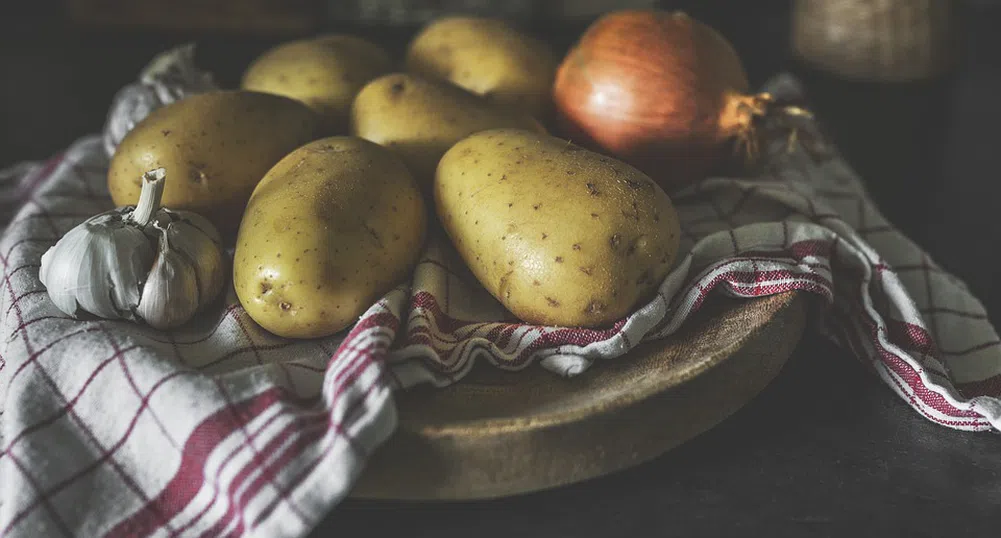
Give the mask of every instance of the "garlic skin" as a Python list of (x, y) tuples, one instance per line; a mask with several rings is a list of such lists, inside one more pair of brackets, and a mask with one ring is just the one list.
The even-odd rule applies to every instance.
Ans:
[(137, 81), (122, 88), (113, 98), (103, 132), (103, 145), (108, 156), (112, 156), (122, 139), (143, 119), (156, 109), (191, 95), (219, 89), (211, 74), (198, 69), (194, 62), (195, 44), (189, 43), (158, 54), (141, 72)]
[(103, 318), (144, 321), (152, 327), (162, 330), (180, 326), (221, 293), (225, 273), (220, 235), (208, 220), (194, 213), (159, 208), (166, 176), (163, 168), (144, 173), (142, 190), (138, 205), (121, 207), (92, 217), (68, 232), (42, 256), (39, 277), (53, 303), (66, 314), (78, 318), (87, 313)]

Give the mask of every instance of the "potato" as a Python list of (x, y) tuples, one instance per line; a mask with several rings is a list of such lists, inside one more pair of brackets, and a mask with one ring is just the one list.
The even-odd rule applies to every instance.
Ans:
[(363, 88), (356, 98), (352, 107), (352, 134), (393, 149), (401, 157), (426, 192), (430, 192), (439, 159), (452, 145), (468, 135), (487, 129), (508, 127), (532, 129), (544, 132), (542, 126), (530, 116), (513, 112), (490, 104), (478, 96), (447, 83), (404, 73), (395, 73), (375, 79)]
[(255, 186), (270, 168), (289, 152), (315, 138), (319, 118), (309, 108), (294, 100), (274, 95), (236, 90), (211, 92), (192, 96), (155, 110), (129, 132), (118, 147), (111, 161), (108, 173), (108, 185), (114, 203), (119, 206), (134, 204), (138, 201), (143, 173), (159, 167), (165, 167), (166, 181), (161, 204), (171, 209), (195, 211), (210, 219), (224, 235), (232, 236), (238, 227), (244, 207)]
[(540, 119), (547, 116), (551, 101), (551, 92), (557, 64), (555, 55), (545, 43), (518, 30), (502, 20), (463, 16), (454, 16), (440, 19), (426, 26), (412, 41), (408, 48), (405, 59), (407, 69), (412, 72), (444, 79), (498, 103), (515, 106)]
[(332, 335), (347, 327), (378, 299), (408, 277), (419, 256), (426, 235), (427, 219), (425, 204), (416, 184), (403, 163), (387, 149), (356, 137), (333, 137), (314, 141), (292, 152), (269, 171), (252, 195), (239, 230), (234, 257), (234, 287), (240, 302), (256, 323), (272, 333), (288, 338), (311, 338)]
[(357, 92), (369, 81), (392, 70), (393, 65), (388, 53), (378, 46), (363, 39), (348, 35), (329, 35), (317, 38), (298, 40), (279, 45), (269, 50), (256, 59), (244, 73), (241, 84), (244, 89), (276, 94), (296, 99), (308, 105), (323, 117), (326, 134), (348, 134), (350, 106)]
[(532, 324), (601, 328), (623, 317), (652, 296), (675, 263), (680, 241), (679, 218), (668, 195), (645, 174), (622, 162), (584, 149), (559, 138), (520, 130), (500, 129), (480, 132), (457, 143), (441, 159), (434, 187), (436, 208), (440, 220), (458, 252), (483, 286), (517, 317)]

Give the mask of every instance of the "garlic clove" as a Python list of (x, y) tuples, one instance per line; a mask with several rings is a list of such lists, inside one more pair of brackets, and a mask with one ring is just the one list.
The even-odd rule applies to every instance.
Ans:
[(140, 317), (151, 327), (161, 330), (169, 329), (183, 324), (193, 316), (201, 303), (199, 293), (196, 271), (185, 255), (173, 250), (166, 229), (160, 238), (160, 248), (143, 288), (137, 311)]
[[(204, 231), (187, 220), (180, 220), (172, 223), (166, 228), (166, 234), (172, 249), (187, 258), (190, 264), (194, 267), (199, 293), (199, 306), (203, 306), (217, 297), (221, 290), (225, 279), (224, 265), (221, 246)], [(214, 227), (209, 224), (209, 230), (215, 231)]]
[[(80, 308), (75, 295), (72, 291), (76, 284), (75, 277), (79, 269), (60, 261), (70, 256), (70, 250), (79, 251), (74, 248), (80, 241), (80, 237), (72, 238), (73, 235), (81, 236), (83, 231), (73, 229), (61, 238), (57, 244), (50, 248), (42, 255), (39, 273), (39, 279), (46, 288), (49, 296), (58, 309), (72, 316), (77, 316)], [(69, 278), (75, 278), (71, 282)]]
[(222, 239), (216, 227), (206, 218), (197, 213), (189, 211), (175, 211), (167, 210), (176, 215), (183, 221), (196, 228), (214, 242), (221, 247), (222, 243)]
[[(148, 269), (153, 261), (154, 252), (149, 240), (141, 230), (131, 226), (124, 226), (116, 229), (110, 234), (99, 235), (97, 241), (92, 241), (82, 264), (84, 268), (90, 267), (91, 275), (81, 277), (82, 282), (92, 283), (100, 288), (102, 281), (108, 283), (106, 293), (121, 318), (134, 319), (134, 312), (140, 301), (141, 293)], [(100, 290), (78, 298), (84, 308), (91, 312), (99, 313), (89, 303), (100, 298)]]
[(143, 279), (154, 258), (153, 248), (143, 231), (123, 222), (122, 212), (116, 210), (93, 217), (70, 231), (43, 255), (39, 276), (52, 301), (62, 311), (76, 318), (84, 310), (100, 317), (111, 319), (134, 319), (134, 311), (139, 303)]
[(207, 219), (196, 213), (188, 211), (176, 211), (164, 208), (156, 216), (154, 226), (166, 230), (171, 249), (184, 255), (195, 269), (200, 295), (199, 309), (215, 299), (222, 290), (227, 276), (221, 237), (214, 225)]
[[(77, 300), (78, 278), (82, 270), (76, 261), (82, 258), (86, 249), (86, 240), (87, 230), (80, 228), (75, 228), (62, 237), (57, 244), (50, 248), (42, 255), (39, 276), (41, 283), (46, 287), (49, 297), (59, 310), (73, 317), (77, 317), (82, 309)], [(69, 264), (64, 260), (75, 260)]]

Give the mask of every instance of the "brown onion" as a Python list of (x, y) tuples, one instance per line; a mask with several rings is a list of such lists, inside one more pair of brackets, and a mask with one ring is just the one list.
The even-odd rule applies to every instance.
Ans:
[(554, 99), (561, 128), (574, 141), (611, 154), (644, 170), (669, 191), (705, 177), (726, 156), (725, 151), (735, 141), (752, 156), (756, 149), (754, 130), (755, 118), (763, 116), (771, 99), (768, 94), (750, 95), (746, 73), (738, 56), (729, 42), (715, 30), (683, 13), (652, 10), (622, 10), (605, 15), (592, 24), (564, 59), (558, 70), (554, 87)]

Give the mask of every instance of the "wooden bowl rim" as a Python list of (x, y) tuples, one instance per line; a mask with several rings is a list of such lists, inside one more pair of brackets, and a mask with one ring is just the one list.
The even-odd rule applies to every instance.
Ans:
[[(753, 326), (727, 345), (715, 348), (699, 360), (687, 361), (671, 376), (646, 376), (643, 383), (615, 397), (596, 398), (592, 404), (541, 413), (528, 418), (515, 417), (487, 418), (464, 421), (460, 423), (434, 424), (422, 424), (416, 430), (424, 438), (440, 438), (473, 434), (482, 435), (483, 430), (499, 435), (507, 433), (538, 430), (575, 423), (633, 405), (686, 383), (728, 360), (783, 310), (794, 306), (794, 301), (805, 300), (804, 294), (796, 290), (767, 296), (733, 301), (733, 306), (722, 311), (728, 312), (765, 304), (769, 315), (760, 317)], [(640, 343), (619, 357), (610, 360), (631, 360), (641, 356), (663, 353), (673, 344), (672, 337), (668, 337)], [(519, 388), (550, 383), (555, 373), (545, 372), (545, 376), (541, 375), (524, 383), (519, 382)], [(465, 392), (476, 389), (466, 385), (461, 380), (447, 389)], [(594, 375), (594, 368), (601, 368), (599, 363), (580, 376)], [(503, 372), (504, 375), (520, 375), (520, 372)]]

